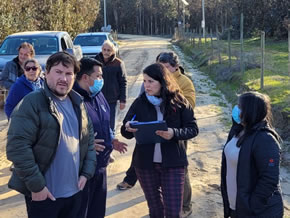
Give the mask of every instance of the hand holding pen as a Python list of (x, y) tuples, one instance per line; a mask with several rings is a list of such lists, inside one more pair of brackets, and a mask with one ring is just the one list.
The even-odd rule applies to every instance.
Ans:
[(130, 127), (130, 123), (134, 122), (138, 122), (133, 120), (136, 118), (136, 113), (129, 122), (128, 120), (127, 123), (125, 125), (126, 131), (131, 132), (135, 132), (138, 130), (136, 128), (132, 128)]

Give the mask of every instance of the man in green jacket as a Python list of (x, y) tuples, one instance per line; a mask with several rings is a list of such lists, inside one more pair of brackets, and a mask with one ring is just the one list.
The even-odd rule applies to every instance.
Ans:
[(92, 177), (95, 171), (96, 163), (96, 157), (94, 147), (94, 134), (91, 122), (88, 117), (85, 107), (79, 95), (72, 90), (76, 74), (79, 70), (79, 64), (73, 56), (65, 52), (60, 52), (53, 55), (47, 60), (44, 89), (30, 93), (17, 105), (12, 114), (8, 131), (7, 144), (7, 158), (14, 163), (13, 173), (8, 185), (11, 188), (16, 190), (25, 195), (28, 217), (31, 218), (75, 218), (81, 204), (81, 196), (80, 192), (84, 187), (88, 179)]

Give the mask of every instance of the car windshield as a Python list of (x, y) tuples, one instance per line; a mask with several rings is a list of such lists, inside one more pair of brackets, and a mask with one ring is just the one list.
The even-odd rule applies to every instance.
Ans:
[(18, 48), (23, 42), (27, 42), (33, 45), (35, 52), (36, 55), (49, 55), (54, 53), (58, 51), (58, 46), (57, 39), (56, 37), (44, 36), (18, 36), (20, 37), (15, 37), (7, 38), (2, 44), (0, 48), (0, 55), (18, 55)]
[(77, 36), (74, 41), (75, 46), (76, 45), (85, 46), (102, 46), (103, 42), (106, 40), (106, 36), (104, 35), (92, 35), (90, 36)]

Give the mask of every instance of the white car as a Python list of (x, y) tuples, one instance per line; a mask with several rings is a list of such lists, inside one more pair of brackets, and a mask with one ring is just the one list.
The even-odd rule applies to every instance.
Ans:
[(112, 36), (110, 33), (104, 32), (92, 32), (90, 33), (82, 33), (77, 35), (74, 40), (74, 45), (80, 45), (82, 50), (83, 56), (83, 57), (87, 57), (94, 58), (97, 54), (101, 52), (102, 48), (102, 45), (105, 40), (109, 40), (115, 45), (116, 49), (116, 54), (119, 55), (119, 49), (118, 44), (114, 41)]

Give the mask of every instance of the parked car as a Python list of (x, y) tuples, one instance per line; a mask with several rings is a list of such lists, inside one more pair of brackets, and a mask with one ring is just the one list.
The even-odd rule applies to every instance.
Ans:
[(0, 75), (6, 63), (11, 60), (18, 55), (18, 50), (17, 50), (21, 43), (27, 42), (33, 45), (35, 50), (35, 57), (41, 65), (43, 69), (45, 69), (45, 65), (48, 58), (51, 54), (61, 51), (66, 51), (70, 53), (75, 55), (79, 61), (82, 57), (82, 52), (80, 46), (74, 46), (72, 40), (67, 32), (55, 31), (35, 31), (31, 32), (21, 32), (17, 33), (7, 36), (1, 45), (0, 50)]
[(82, 33), (76, 36), (74, 40), (74, 45), (80, 45), (82, 50), (83, 56), (85, 57), (89, 57), (94, 58), (97, 54), (101, 52), (102, 48), (102, 45), (105, 40), (109, 40), (115, 45), (116, 49), (116, 54), (119, 55), (119, 48), (118, 44), (114, 41), (112, 36), (110, 33), (104, 32), (92, 32), (90, 33)]

